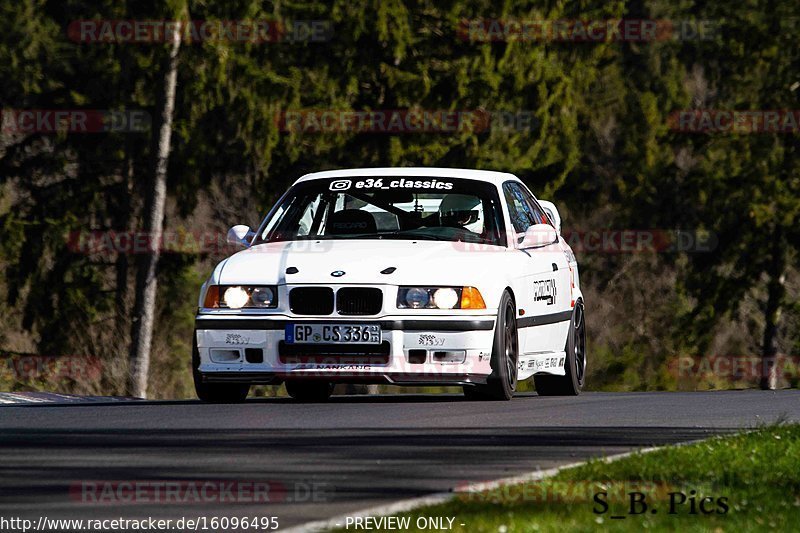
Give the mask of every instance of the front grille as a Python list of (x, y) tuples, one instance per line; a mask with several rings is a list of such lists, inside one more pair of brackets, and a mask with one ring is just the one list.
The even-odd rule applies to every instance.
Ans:
[(381, 311), (382, 307), (383, 294), (381, 290), (377, 288), (367, 288), (351, 287), (339, 289), (337, 293), (337, 309), (340, 315), (376, 315)]
[(388, 364), (389, 360), (390, 345), (388, 341), (384, 341), (380, 344), (289, 344), (279, 341), (279, 362), (291, 364), (306, 363), (329, 364)]
[(333, 299), (333, 289), (325, 287), (299, 287), (291, 290), (289, 296), (290, 308), (293, 313), (301, 315), (328, 315), (332, 314), (334, 306)]

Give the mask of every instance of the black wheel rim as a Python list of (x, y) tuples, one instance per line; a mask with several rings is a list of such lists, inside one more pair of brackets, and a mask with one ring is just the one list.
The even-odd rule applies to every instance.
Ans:
[(515, 390), (517, 377), (517, 342), (515, 314), (513, 305), (507, 305), (504, 316), (504, 345), (505, 359), (507, 370), (507, 374), (511, 390)]
[(575, 316), (574, 325), (572, 333), (574, 337), (574, 345), (576, 369), (576, 376), (579, 383), (583, 383), (585, 368), (585, 334), (584, 313), (583, 304), (578, 304), (575, 309)]

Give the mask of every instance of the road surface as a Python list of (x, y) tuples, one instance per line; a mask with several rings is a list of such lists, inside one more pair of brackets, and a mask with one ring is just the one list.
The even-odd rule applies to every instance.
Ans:
[(586, 393), (578, 397), (559, 398), (524, 395), (509, 402), (468, 402), (459, 396), (441, 395), (334, 397), (328, 404), (297, 404), (285, 399), (252, 400), (242, 405), (209, 405), (188, 401), (92, 401), (57, 404), (41, 401), (22, 405), (0, 404), (0, 516), (94, 518), (264, 517), (278, 516), (281, 529), (395, 501), (448, 490), (470, 482), (490, 480), (650, 446), (681, 442), (779, 421), (800, 421), (800, 390), (744, 392)]

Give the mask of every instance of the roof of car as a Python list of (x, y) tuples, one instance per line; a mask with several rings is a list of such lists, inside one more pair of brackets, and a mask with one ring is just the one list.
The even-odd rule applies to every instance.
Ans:
[(298, 179), (297, 182), (319, 179), (359, 177), (423, 177), (446, 178), (463, 178), (489, 182), (499, 184), (509, 180), (518, 180), (513, 174), (495, 171), (451, 168), (421, 167), (386, 167), (384, 168), (360, 168), (324, 171), (307, 174)]

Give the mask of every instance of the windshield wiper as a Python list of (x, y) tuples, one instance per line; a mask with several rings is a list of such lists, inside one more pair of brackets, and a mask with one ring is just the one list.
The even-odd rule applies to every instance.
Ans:
[(399, 230), (389, 233), (379, 234), (379, 238), (399, 239), (418, 240), (447, 241), (451, 241), (451, 239), (444, 236), (425, 234), (418, 234), (408, 233), (407, 230)]

